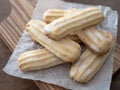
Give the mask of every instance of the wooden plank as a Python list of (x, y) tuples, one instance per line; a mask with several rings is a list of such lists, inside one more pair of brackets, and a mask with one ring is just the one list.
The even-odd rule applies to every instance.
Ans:
[(114, 54), (114, 58), (113, 69), (113, 73), (114, 75), (116, 71), (117, 72), (120, 68), (120, 45), (116, 44)]
[[(14, 49), (18, 41), (21, 36), (23, 31), (26, 24), (30, 19), (34, 8), (36, 3), (37, 3), (37, 0), (11, 0), (12, 7), (12, 11), (10, 15), (5, 21), (1, 23), (0, 28), (1, 33), (0, 31), (0, 33), (3, 40), (8, 47), (11, 51), (11, 53)], [(120, 68), (120, 45), (116, 44), (115, 51), (114, 59), (114, 63), (113, 74)], [(36, 85), (42, 90), (44, 89), (47, 90), (64, 90), (63, 88), (53, 85), (46, 83), (41, 82), (39, 81), (35, 81)]]
[[(4, 41), (10, 49), (11, 51), (14, 50), (15, 46), (16, 46), (17, 42), (21, 36), (23, 31), (26, 24), (31, 18), (33, 11), (34, 8), (37, 2), (37, 0), (11, 0), (12, 8), (11, 14), (10, 15), (5, 21), (1, 23), (0, 29), (1, 33), (1, 37), (4, 38)], [(28, 9), (29, 7), (29, 11)]]
[(40, 89), (41, 90), (67, 90), (67, 89), (54, 85), (46, 83), (44, 83), (40, 81), (34, 81), (36, 84)]
[(15, 77), (13, 77), (9, 75), (8, 75), (4, 72), (2, 70), (6, 64), (11, 54), (10, 50), (8, 49), (2, 39), (0, 37), (0, 90), (39, 90), (39, 89), (36, 85), (32, 80), (27, 80)]

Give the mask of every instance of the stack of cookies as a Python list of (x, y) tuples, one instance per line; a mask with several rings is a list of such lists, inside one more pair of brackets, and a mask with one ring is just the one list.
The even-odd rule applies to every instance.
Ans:
[[(112, 49), (114, 42), (114, 38), (111, 32), (109, 32), (105, 30), (99, 30), (97, 29), (97, 25), (104, 21), (104, 15), (101, 10), (96, 7), (89, 7), (91, 8), (81, 9), (83, 10), (75, 9), (66, 10), (58, 9), (51, 9), (46, 11), (43, 15), (43, 20), (32, 20), (28, 22), (25, 29), (30, 35), (33, 41), (37, 42), (38, 43), (44, 47), (44, 48), (36, 50), (28, 51), (21, 54), (18, 59), (18, 64), (20, 69), (25, 72), (26, 71), (39, 70), (49, 68), (58, 65), (68, 63), (72, 63), (69, 76), (75, 80), (76, 81), (81, 83), (85, 83), (92, 79), (94, 75), (98, 72), (109, 55)], [(82, 53), (81, 54), (81, 49), (82, 49), (80, 45), (82, 43), (88, 48)]]

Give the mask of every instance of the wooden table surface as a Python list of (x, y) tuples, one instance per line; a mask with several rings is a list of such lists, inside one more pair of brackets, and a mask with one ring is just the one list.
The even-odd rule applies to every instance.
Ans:
[[(38, 90), (38, 89), (34, 83), (32, 82), (34, 81), (29, 80), (25, 80), (17, 78), (10, 76), (9, 76), (2, 71), (2, 69), (6, 63), (8, 59), (11, 54), (11, 53), (1, 39), (0, 40), (0, 90), (8, 90), (9, 87), (9, 90)], [(120, 10), (119, 5), (120, 1), (118, 0), (93, 0), (95, 2), (92, 2), (92, 0), (65, 0), (67, 1), (71, 1), (75, 2), (77, 1), (79, 3), (94, 4), (99, 4), (97, 3), (104, 5), (108, 5), (112, 7), (114, 9), (118, 10), (119, 16), (120, 14)], [(9, 4), (8, 0), (0, 0), (0, 22), (4, 20), (10, 13), (10, 2)], [(120, 71), (118, 71), (113, 77), (112, 83), (111, 86), (111, 90), (120, 90)], [(120, 38), (120, 31), (118, 31), (118, 38)], [(117, 43), (119, 43), (120, 45), (120, 40), (118, 39), (117, 38)], [(120, 24), (118, 27), (120, 28)], [(34, 0), (30, 0), (33, 1), (34, 1)], [(44, 89), (39, 89), (42, 90)], [(36, 1), (38, 0), (35, 0)]]

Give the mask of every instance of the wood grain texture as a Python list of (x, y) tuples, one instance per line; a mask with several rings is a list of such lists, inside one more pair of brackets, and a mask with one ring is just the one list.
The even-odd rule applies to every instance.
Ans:
[(8, 49), (1, 39), (0, 37), (0, 90), (39, 90), (39, 89), (36, 85), (32, 80), (27, 80), (15, 77), (8, 75), (3, 71), (2, 70), (6, 64), (11, 54), (10, 50), (8, 50)]
[(116, 44), (114, 53), (114, 57), (113, 70), (113, 74), (119, 70), (120, 68), (120, 45)]
[(0, 27), (1, 35), (4, 40), (4, 41), (11, 51), (14, 50), (15, 46), (16, 46), (17, 42), (21, 36), (23, 31), (26, 24), (31, 18), (31, 16), (33, 12), (33, 10), (37, 2), (37, 0), (11, 0), (12, 8), (12, 10), (10, 16), (3, 22), (2, 22)]
[[(26, 24), (30, 19), (33, 12), (33, 10), (37, 1), (38, 0), (11, 0), (12, 7), (12, 11), (10, 15), (5, 21), (1, 23), (0, 27), (0, 31), (1, 37), (2, 38), (4, 42), (8, 47), (11, 51), (11, 53), (14, 49), (18, 41), (21, 36), (23, 31)], [(57, 86), (46, 83), (41, 82), (39, 81), (35, 81), (35, 82), (40, 89), (41, 90), (64, 90), (66, 89)], [(114, 64), (113, 75), (120, 67), (120, 61), (119, 57), (120, 59), (119, 53), (120, 55), (120, 45), (116, 44), (115, 51), (114, 60)]]
[(40, 89), (41, 90), (67, 90), (69, 89), (65, 89), (65, 88), (54, 85), (46, 83), (44, 83), (40, 81), (34, 81), (36, 84)]

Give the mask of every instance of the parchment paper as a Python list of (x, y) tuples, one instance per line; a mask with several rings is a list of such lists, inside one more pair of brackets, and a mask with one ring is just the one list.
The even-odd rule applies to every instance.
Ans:
[[(34, 49), (41, 48), (43, 47), (39, 45), (32, 41), (31, 38), (28, 33), (24, 31), (24, 32), (14, 51), (7, 64), (3, 70), (8, 74), (14, 76), (27, 79), (38, 80), (64, 87), (69, 89), (76, 90), (109, 90), (111, 81), (113, 64), (113, 57), (114, 49), (111, 54), (104, 64), (100, 70), (96, 75), (89, 83), (85, 84), (81, 84), (74, 81), (70, 78), (69, 77), (70, 64), (66, 64), (53, 67), (48, 69), (37, 71), (27, 72), (23, 72), (19, 70), (17, 60), (18, 56), (22, 53), (26, 51), (32, 50)], [(39, 1), (33, 14), (32, 19), (41, 19), (43, 13), (39, 13), (44, 11), (50, 8), (60, 8), (69, 9), (74, 7), (77, 8), (81, 9), (84, 8), (89, 7), (92, 5), (87, 5), (71, 3), (66, 2), (58, 0), (39, 0)], [(105, 29), (111, 32), (112, 32), (116, 39), (117, 31), (118, 15), (116, 11), (114, 11), (109, 7), (102, 6), (98, 6), (104, 13), (105, 17), (106, 17), (105, 21), (98, 26), (98, 28)], [(51, 3), (48, 3), (49, 2)], [(29, 11), (29, 8), (28, 9)], [(40, 11), (41, 10), (43, 11)]]

